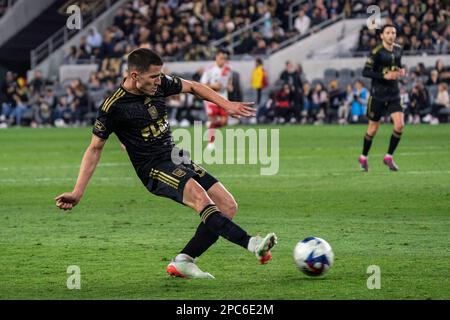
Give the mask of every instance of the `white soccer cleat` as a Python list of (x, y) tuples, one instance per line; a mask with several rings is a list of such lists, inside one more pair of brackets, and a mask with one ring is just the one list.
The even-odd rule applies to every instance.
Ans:
[(249, 247), (251, 246), (253, 250), (252, 250), (261, 264), (265, 264), (269, 262), (272, 258), (271, 252), (270, 251), (277, 243), (277, 238), (275, 234), (273, 233), (269, 233), (263, 238), (262, 238), (258, 236), (254, 237), (250, 240)]
[(193, 258), (185, 254), (178, 254), (171, 262), (167, 267), (166, 270), (169, 275), (175, 277), (187, 278), (208, 279), (215, 279), (215, 277), (209, 273), (203, 272), (194, 262)]

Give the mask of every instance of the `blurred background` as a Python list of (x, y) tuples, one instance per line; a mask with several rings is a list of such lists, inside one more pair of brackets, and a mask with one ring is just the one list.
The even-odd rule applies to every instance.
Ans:
[[(312, 124), (346, 124), (366, 122), (365, 112), (370, 89), (370, 80), (361, 76), (367, 54), (380, 43), (376, 29), (368, 30), (367, 23), (370, 14), (366, 12), (370, 5), (378, 5), (383, 22), (394, 23), (398, 28), (397, 42), (404, 47), (403, 61), (407, 69), (407, 76), (401, 80), (401, 97), (407, 123), (439, 124), (448, 122), (450, 106), (448, 85), (450, 81), (450, 6), (448, 1), (432, 0), (363, 1), (347, 0), (282, 1), (278, 0), (230, 0), (196, 1), (116, 0), (99, 1), (89, 0), (0, 0), (0, 129), (16, 126), (48, 127), (91, 126), (101, 102), (119, 85), (125, 70), (127, 53), (138, 47), (150, 48), (162, 56), (165, 62), (164, 72), (199, 81), (204, 69), (213, 63), (217, 48), (228, 50), (234, 77), (230, 100), (257, 101), (258, 116), (243, 123)], [(206, 121), (203, 103), (188, 95), (178, 95), (168, 100), (171, 125), (188, 126), (197, 120)], [(79, 28), (69, 27), (73, 12), (68, 10), (73, 4), (79, 8)]]

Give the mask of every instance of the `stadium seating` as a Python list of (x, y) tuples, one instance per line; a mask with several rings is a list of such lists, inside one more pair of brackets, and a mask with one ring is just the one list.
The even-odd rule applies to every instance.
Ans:
[[(283, 41), (297, 33), (293, 23), (299, 10), (303, 10), (310, 19), (313, 26), (341, 12), (346, 12), (348, 18), (362, 13), (361, 7), (357, 5), (360, 1), (349, 1), (354, 6), (346, 7), (343, 1), (300, 1), (272, 2), (267, 5), (252, 1), (242, 1), (238, 2), (198, 2), (187, 2), (182, 5), (175, 5), (178, 1), (160, 2), (128, 1), (118, 12), (112, 24), (101, 34), (94, 30), (67, 54), (65, 62), (80, 63), (95, 61), (98, 65), (98, 71), (91, 74), (91, 80), (82, 82), (85, 105), (82, 119), (74, 120), (64, 119), (70, 124), (82, 122), (91, 123), (101, 102), (119, 83), (124, 66), (126, 52), (138, 46), (149, 47), (161, 54), (165, 60), (177, 59), (194, 60), (209, 58), (214, 51), (206, 50), (211, 42), (226, 38), (230, 34), (240, 29), (247, 30), (247, 25), (267, 16), (271, 17), (272, 29), (264, 30), (264, 23), (247, 33), (253, 38), (254, 45), (239, 53), (249, 53), (248, 57), (252, 60), (258, 39), (269, 42)], [(328, 90), (330, 84), (333, 80), (337, 80), (338, 89), (343, 91), (357, 80), (361, 80), (366, 88), (370, 88), (370, 80), (362, 77), (362, 68), (353, 69), (347, 68), (336, 69), (327, 68), (322, 75), (313, 75), (310, 82), (313, 87), (320, 82)], [(402, 83), (410, 95), (417, 82), (425, 83), (429, 80), (430, 74), (437, 66), (426, 67), (418, 65), (410, 68), (409, 73), (410, 77)], [(70, 77), (62, 82), (44, 79), (45, 86), (52, 87), (57, 99), (66, 96), (77, 101), (68, 91), (73, 79)], [(39, 107), (38, 101), (43, 92), (33, 92), (32, 86), (28, 84), (28, 107), (33, 110), (33, 114), (38, 113)], [(388, 8), (385, 1), (379, 1), (380, 7), (389, 11), (389, 16), (394, 22), (398, 20), (401, 1)], [(283, 82), (274, 82), (269, 89), (263, 91), (263, 100), (267, 101), (270, 92), (278, 89)], [(427, 87), (431, 105), (437, 93), (437, 84)], [(245, 89), (243, 93), (245, 100), (254, 100), (255, 92), (250, 89)], [(445, 7), (440, 1), (436, 1), (429, 9), (438, 12)], [(95, 48), (90, 37), (99, 36), (103, 43)], [(439, 35), (448, 40), (450, 29), (441, 29)], [(183, 72), (177, 75), (191, 80), (195, 74)], [(285, 35), (272, 40), (271, 30)], [(16, 74), (13, 81), (4, 81), (8, 86), (19, 79)], [(449, 77), (443, 78), (439, 77), (439, 81), (449, 82)], [(267, 50), (257, 52), (264, 55), (271, 47), (267, 46)], [(302, 74), (303, 82), (311, 75)], [(295, 11), (287, 10), (295, 3)], [(449, 70), (448, 66), (441, 71), (440, 75)], [(364, 37), (360, 37), (360, 42), (368, 40)], [(238, 42), (250, 40), (238, 39)], [(199, 105), (197, 100), (194, 107)], [(361, 1), (366, 4), (370, 1)], [(425, 19), (426, 13), (421, 16)], [(365, 35), (367, 30), (363, 29)]]

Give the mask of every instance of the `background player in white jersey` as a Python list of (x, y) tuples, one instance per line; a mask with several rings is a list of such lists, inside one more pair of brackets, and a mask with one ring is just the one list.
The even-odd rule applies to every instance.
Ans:
[[(200, 82), (208, 86), (226, 99), (228, 99), (228, 91), (232, 89), (232, 71), (230, 66), (228, 63), (228, 53), (223, 50), (218, 50), (215, 56), (215, 63), (206, 69), (205, 70), (201, 78)], [(205, 107), (208, 118), (208, 148), (214, 148), (215, 128), (219, 128), (226, 125), (228, 121), (228, 114), (223, 108), (211, 102), (205, 101)]]

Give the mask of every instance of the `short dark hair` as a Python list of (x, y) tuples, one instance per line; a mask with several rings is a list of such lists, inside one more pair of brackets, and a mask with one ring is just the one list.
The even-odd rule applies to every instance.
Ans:
[(388, 28), (394, 28), (397, 32), (397, 27), (395, 25), (391, 24), (387, 24), (383, 25), (380, 31), (380, 35), (383, 34), (385, 29)]
[(227, 49), (223, 48), (218, 48), (215, 55), (216, 56), (220, 54), (225, 54), (223, 55), (229, 56), (229, 51)]
[(127, 61), (129, 70), (135, 69), (139, 72), (144, 72), (148, 70), (151, 65), (162, 66), (163, 64), (162, 60), (158, 54), (149, 49), (144, 48), (140, 48), (131, 52), (128, 56)]

